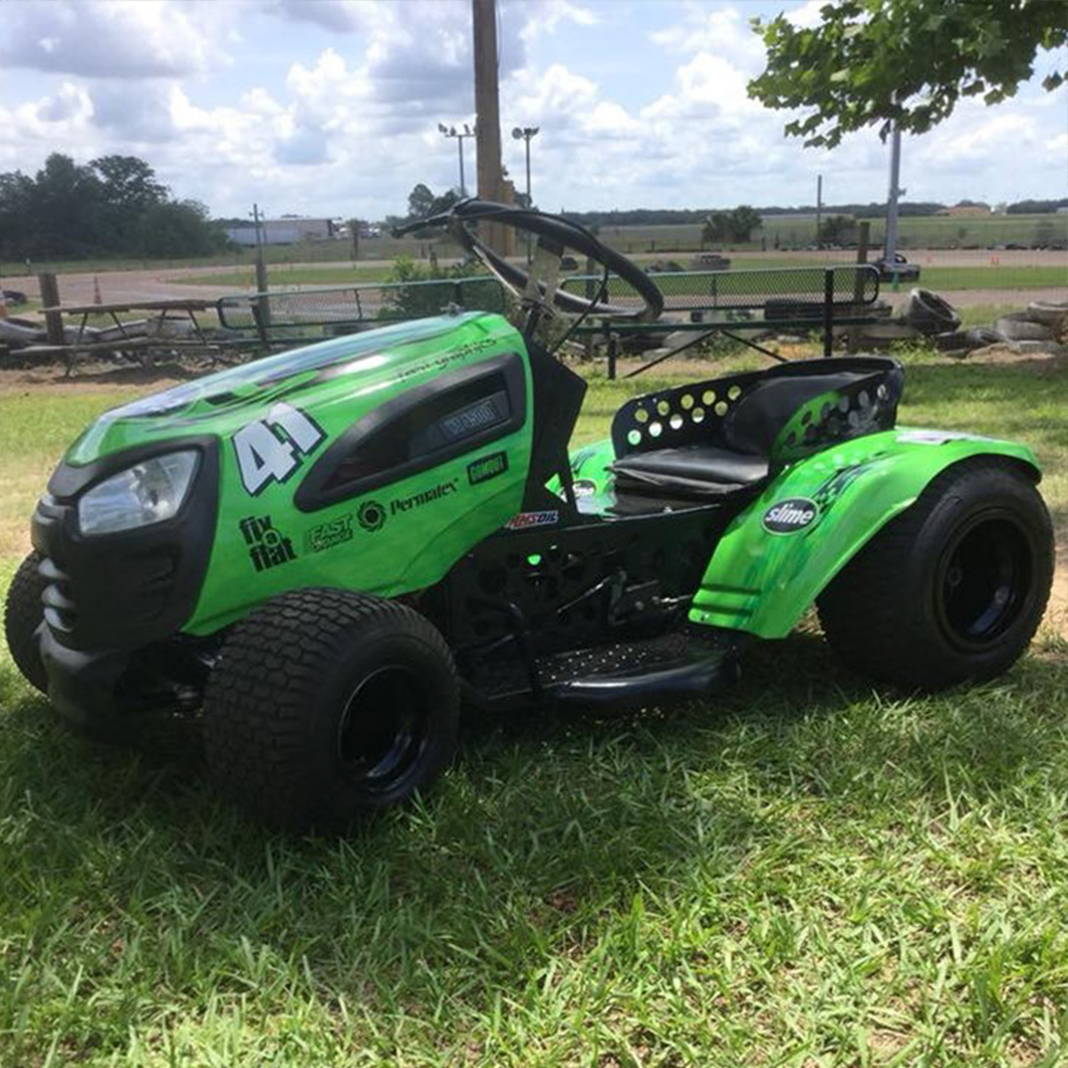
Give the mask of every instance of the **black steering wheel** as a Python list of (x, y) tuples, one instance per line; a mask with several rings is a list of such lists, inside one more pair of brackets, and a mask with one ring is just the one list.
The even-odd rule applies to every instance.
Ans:
[[(452, 235), (468, 253), (475, 255), (522, 302), (530, 306), (528, 329), (532, 329), (540, 308), (550, 305), (564, 312), (584, 316), (591, 314), (642, 321), (657, 320), (663, 308), (663, 295), (650, 277), (629, 259), (605, 245), (585, 227), (558, 216), (475, 198), (458, 201), (449, 211), (393, 229), (394, 236), (401, 236), (412, 231), (437, 226), (448, 226)], [(497, 223), (538, 236), (538, 254), (530, 273), (510, 263), (479, 240), (465, 224), (481, 220)], [(604, 276), (599, 295), (590, 300), (557, 288), (560, 263), (566, 249), (572, 249), (603, 267)], [(642, 299), (644, 305), (637, 310), (604, 303), (600, 298), (606, 294), (609, 273), (614, 274), (632, 287)], [(546, 256), (556, 260), (543, 279), (536, 269), (538, 261)]]

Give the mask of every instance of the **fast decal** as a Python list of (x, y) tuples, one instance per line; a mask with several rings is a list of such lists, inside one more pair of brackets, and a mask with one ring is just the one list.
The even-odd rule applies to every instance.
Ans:
[(353, 513), (348, 513), (311, 528), (305, 534), (304, 545), (306, 552), (317, 553), (329, 549), (353, 539)]
[(283, 483), (302, 465), (304, 459), (315, 451), (326, 437), (324, 431), (302, 411), (284, 402), (277, 402), (269, 411), (266, 417), (248, 424), (234, 435), (233, 442), (242, 484), (249, 495), (256, 496), (272, 481)]
[(238, 526), (248, 550), (250, 561), (258, 573), (292, 561), (297, 555), (292, 545), (292, 541), (273, 526), (269, 515), (248, 516), (240, 520)]
[(361, 504), (357, 513), (357, 518), (361, 527), (370, 532), (375, 532), (381, 529), (385, 524), (387, 513), (383, 505), (375, 500), (368, 500)]
[(790, 498), (777, 503), (768, 509), (763, 516), (763, 526), (768, 532), (780, 534), (789, 534), (805, 528), (811, 524), (819, 514), (819, 506), (813, 501), (806, 498)]
[(573, 482), (573, 490), (576, 498), (583, 498), (595, 495), (597, 490), (596, 484), (593, 480), (587, 479), (578, 479)]
[(453, 479), (403, 498), (395, 498), (390, 501), (389, 511), (391, 515), (411, 510), (447, 496), (457, 491), (458, 487), (458, 480)]
[(506, 529), (516, 531), (557, 524), (559, 520), (559, 512), (555, 510), (546, 510), (520, 513), (510, 519), (505, 525)]
[(504, 473), (508, 470), (508, 461), (507, 452), (499, 451), (477, 459), (468, 464), (467, 469), (468, 480), (472, 486), (487, 481)]

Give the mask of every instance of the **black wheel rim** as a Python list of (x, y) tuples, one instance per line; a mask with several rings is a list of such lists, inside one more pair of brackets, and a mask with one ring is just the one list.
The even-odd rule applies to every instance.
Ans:
[(994, 645), (1019, 618), (1032, 590), (1032, 551), (1025, 531), (1011, 515), (1000, 514), (979, 517), (959, 530), (943, 555), (936, 579), (936, 609), (944, 632), (959, 647), (974, 651)]
[(429, 706), (424, 685), (412, 669), (398, 665), (388, 665), (380, 668), (361, 679), (349, 698), (339, 722), (337, 738), (337, 760), (342, 773), (354, 785), (370, 793), (385, 793), (400, 787), (412, 773), (426, 747), (429, 733)]

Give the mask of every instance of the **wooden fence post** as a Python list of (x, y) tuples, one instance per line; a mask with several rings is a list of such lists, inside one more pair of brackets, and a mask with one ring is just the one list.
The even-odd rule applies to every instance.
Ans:
[[(60, 302), (57, 278), (55, 273), (38, 273), (38, 279), (41, 302), (43, 307), (50, 308), (58, 306)], [(54, 311), (45, 312), (45, 319), (47, 338), (50, 345), (63, 345), (65, 341), (62, 314)]]

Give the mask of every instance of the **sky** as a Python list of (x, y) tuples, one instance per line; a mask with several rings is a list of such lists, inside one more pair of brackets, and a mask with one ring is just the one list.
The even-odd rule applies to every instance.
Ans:
[[(50, 152), (61, 151), (81, 162), (112, 152), (145, 158), (177, 197), (202, 200), (215, 216), (246, 216), (255, 200), (271, 218), (285, 213), (376, 219), (405, 212), (407, 194), (418, 181), (438, 192), (458, 183), (457, 144), (440, 136), (437, 123), (474, 122), (469, 0), (5, 0), (0, 6), (0, 171), (34, 172)], [(746, 95), (746, 81), (762, 70), (764, 53), (748, 19), (784, 13), (800, 25), (814, 25), (824, 0), (498, 0), (500, 89), (505, 164), (522, 190), (523, 146), (508, 135), (514, 125), (541, 127), (532, 145), (533, 200), (545, 210), (813, 204), (817, 174), (823, 174), (825, 203), (884, 201), (887, 188), (887, 148), (872, 130), (851, 135), (835, 150), (807, 149), (781, 132), (791, 113), (765, 109)], [(1068, 196), (1068, 85), (1046, 94), (1038, 83), (1054, 66), (1053, 56), (1039, 53), (1035, 76), (1011, 101), (989, 108), (972, 98), (934, 131), (904, 142), (901, 182), (910, 200), (994, 202)], [(474, 172), (474, 143), (465, 142), (469, 186)]]

